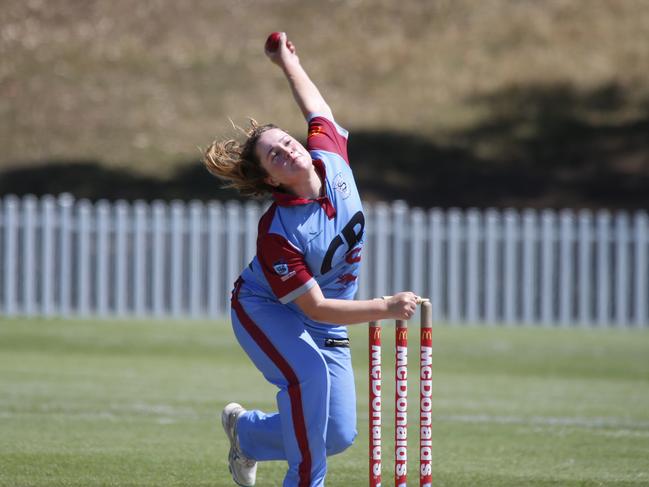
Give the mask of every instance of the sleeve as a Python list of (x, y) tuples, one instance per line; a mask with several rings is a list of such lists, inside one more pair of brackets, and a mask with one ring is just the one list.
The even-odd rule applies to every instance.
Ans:
[(349, 164), (347, 149), (348, 131), (340, 126), (334, 121), (329, 119), (322, 115), (316, 114), (312, 114), (308, 116), (309, 121), (307, 143), (307, 150), (311, 151), (316, 150), (321, 150), (331, 152), (339, 155)]
[(316, 284), (316, 282), (305, 261), (302, 253), (285, 238), (278, 234), (268, 233), (258, 241), (257, 257), (266, 278), (273, 292), (282, 304), (286, 304), (292, 301), (307, 291)]

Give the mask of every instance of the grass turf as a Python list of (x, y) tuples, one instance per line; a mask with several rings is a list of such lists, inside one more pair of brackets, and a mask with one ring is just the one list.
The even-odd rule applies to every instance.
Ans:
[[(0, 486), (233, 486), (226, 467), (227, 444), (217, 419), (224, 403), (236, 399), (248, 407), (273, 409), (275, 392), (248, 361), (236, 343), (228, 326), (220, 322), (155, 322), (24, 320), (0, 320)], [(592, 330), (525, 328), (493, 328), (437, 326), (434, 335), (434, 486), (649, 486), (649, 330)], [(351, 327), (358, 395), (359, 437), (351, 450), (330, 459), (327, 486), (361, 486), (367, 483), (367, 432), (366, 327)], [(393, 394), (390, 328), (386, 329), (384, 355), (384, 486), (392, 486), (391, 398)], [(416, 461), (417, 422), (416, 347), (411, 348), (410, 485), (418, 484)], [(261, 464), (257, 478), (259, 486), (280, 486), (285, 466), (281, 461)]]

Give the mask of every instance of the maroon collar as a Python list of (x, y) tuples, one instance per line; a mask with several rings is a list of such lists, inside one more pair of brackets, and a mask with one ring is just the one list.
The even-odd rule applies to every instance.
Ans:
[(314, 202), (319, 204), (325, 212), (327, 216), (331, 221), (336, 215), (336, 211), (327, 195), (326, 176), (326, 170), (323, 162), (318, 159), (314, 159), (313, 164), (317, 173), (321, 180), (324, 196), (313, 199), (305, 198), (301, 198), (291, 194), (282, 192), (273, 192), (272, 196), (275, 202), (280, 206), (295, 206), (309, 204)]

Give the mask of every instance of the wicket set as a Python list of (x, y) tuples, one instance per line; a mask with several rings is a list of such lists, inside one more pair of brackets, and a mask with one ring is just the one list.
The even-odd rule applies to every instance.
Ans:
[[(430, 300), (422, 299), (417, 303), (421, 305), (420, 338), (420, 380), (419, 463), (420, 487), (430, 487), (432, 483), (432, 311)], [(408, 420), (407, 416), (408, 400), (408, 327), (406, 321), (397, 320), (395, 330), (395, 433), (394, 444), (395, 466), (395, 487), (407, 487), (407, 470)], [(382, 463), (382, 449), (381, 388), (382, 380), (381, 357), (381, 324), (377, 322), (369, 322), (369, 397), (370, 413), (369, 436), (369, 465), (370, 487), (381, 487)]]

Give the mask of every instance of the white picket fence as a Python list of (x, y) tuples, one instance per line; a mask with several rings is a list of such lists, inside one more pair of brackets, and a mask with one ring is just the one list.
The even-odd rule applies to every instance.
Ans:
[[(648, 283), (649, 218), (646, 212), (626, 213), (516, 210), (422, 210), (397, 202), (390, 204), (365, 204), (366, 237), (358, 298), (370, 298), (409, 289), (431, 298), (435, 321), (597, 326), (649, 326)], [(229, 311), (229, 295), (233, 281), (255, 253), (257, 222), (265, 207), (259, 203), (141, 202), (76, 201), (69, 195), (43, 198), (6, 196), (0, 203), (0, 312), (1, 316), (184, 318), (224, 317)]]

